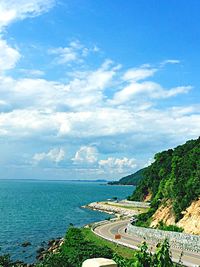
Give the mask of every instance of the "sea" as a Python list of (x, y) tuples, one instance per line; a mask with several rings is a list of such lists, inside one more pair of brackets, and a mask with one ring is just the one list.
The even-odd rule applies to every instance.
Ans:
[[(109, 214), (82, 208), (80, 207), (94, 201), (101, 201), (116, 197), (119, 199), (124, 199), (133, 192), (134, 186), (109, 186), (105, 183), (97, 182), (50, 181), (38, 180), (0, 180), (0, 254), (10, 253), (12, 260), (21, 260), (27, 263), (32, 263), (36, 261), (36, 250), (53, 238), (63, 237), (70, 224), (80, 228), (86, 224), (106, 219), (110, 216)], [(31, 246), (23, 247), (21, 244), (25, 242), (30, 242)]]

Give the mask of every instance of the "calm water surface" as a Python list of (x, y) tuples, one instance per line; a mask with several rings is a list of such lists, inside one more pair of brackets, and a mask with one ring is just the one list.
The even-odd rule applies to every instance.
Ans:
[[(10, 181), (0, 180), (0, 241), (1, 253), (10, 253), (13, 259), (19, 259), (28, 262), (35, 262), (36, 251), (41, 245), (42, 241), (47, 241), (52, 238), (64, 236), (69, 223), (73, 223), (75, 226), (79, 226), (96, 221), (102, 220), (108, 217), (107, 214), (80, 208), (81, 206), (94, 201), (99, 201), (114, 197), (122, 199), (126, 197), (132, 193), (134, 187), (128, 186), (108, 186), (104, 184), (80, 182), (54, 181), (28, 181), (14, 180)], [(24, 249), (21, 244), (26, 241), (30, 241), (32, 245)]]

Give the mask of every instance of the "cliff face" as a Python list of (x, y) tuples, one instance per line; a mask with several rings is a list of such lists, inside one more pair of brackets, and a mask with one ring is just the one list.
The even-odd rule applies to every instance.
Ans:
[(170, 201), (166, 201), (168, 202), (164, 205), (161, 205), (156, 211), (152, 217), (152, 221), (151, 222), (150, 227), (154, 227), (158, 226), (160, 221), (162, 221), (167, 225), (176, 225), (179, 227), (183, 228), (185, 233), (200, 235), (200, 199), (196, 201), (193, 201), (191, 205), (184, 211), (181, 213), (184, 215), (183, 218), (176, 223), (172, 205)]
[(167, 225), (174, 225), (175, 223), (175, 217), (172, 206), (171, 202), (168, 200), (165, 205), (161, 205), (156, 211), (152, 217), (152, 221), (151, 222), (150, 227), (155, 227), (160, 223), (158, 222), (162, 221)]
[(177, 226), (182, 227), (186, 233), (195, 234), (200, 235), (200, 197), (199, 200), (192, 202), (192, 204), (188, 207), (184, 213), (184, 217), (177, 223)]
[(151, 201), (152, 197), (152, 194), (149, 192), (144, 198), (144, 202), (146, 202)]

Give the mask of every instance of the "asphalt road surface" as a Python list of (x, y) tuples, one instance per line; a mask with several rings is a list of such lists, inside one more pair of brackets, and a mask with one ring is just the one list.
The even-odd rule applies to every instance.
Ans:
[[(144, 240), (135, 236), (132, 234), (125, 233), (125, 229), (127, 225), (129, 222), (127, 219), (126, 221), (122, 221), (112, 222), (98, 226), (94, 229), (94, 233), (106, 239), (119, 244), (124, 245), (131, 248), (136, 249)], [(186, 266), (194, 266), (192, 267), (200, 266), (200, 253), (185, 251), (187, 250), (183, 251), (182, 259), (182, 263)], [(182, 251), (179, 249), (171, 247), (170, 249), (172, 254), (172, 258), (174, 262), (178, 262), (180, 258)], [(155, 249), (156, 244), (155, 243), (151, 241), (145, 240), (147, 242), (149, 247), (149, 250), (153, 252)], [(116, 233), (121, 235), (121, 239), (117, 240), (115, 238)]]

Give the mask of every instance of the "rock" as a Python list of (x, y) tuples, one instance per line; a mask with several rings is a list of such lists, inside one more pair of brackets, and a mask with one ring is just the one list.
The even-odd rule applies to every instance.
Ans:
[(64, 242), (64, 238), (63, 237), (60, 241), (59, 247), (60, 246), (62, 246)]
[[(55, 239), (52, 239), (47, 242), (49, 243), (43, 242), (40, 244), (42, 245), (39, 249), (38, 247), (36, 259), (38, 259), (40, 261), (44, 259), (46, 255), (46, 254), (51, 253), (57, 253), (59, 248), (63, 243), (64, 242), (64, 238), (59, 238)], [(47, 246), (45, 249), (44, 247), (46, 243), (47, 245)]]
[(48, 241), (48, 245), (49, 247), (52, 246), (55, 241), (55, 239), (52, 239)]
[(44, 255), (37, 255), (36, 258), (37, 260), (42, 261), (44, 259)]
[(22, 247), (26, 247), (31, 245), (31, 242), (27, 241), (21, 244)]
[(36, 252), (39, 254), (40, 254), (46, 250), (42, 247), (39, 248), (39, 250), (38, 248)]

